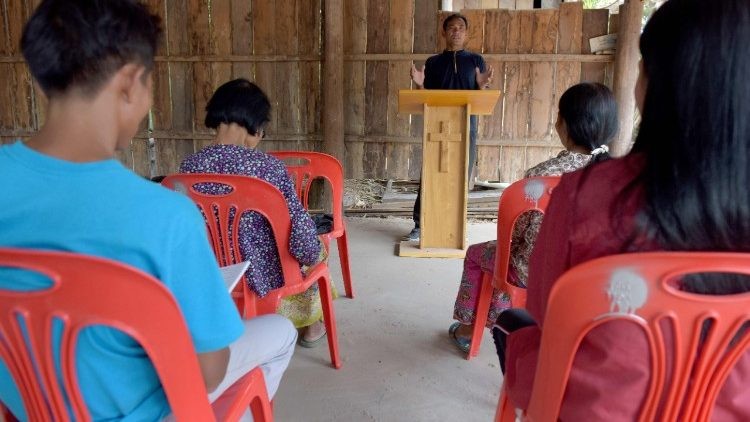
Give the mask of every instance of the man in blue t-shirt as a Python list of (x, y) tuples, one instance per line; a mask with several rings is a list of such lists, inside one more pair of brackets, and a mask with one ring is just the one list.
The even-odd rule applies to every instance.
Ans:
[[(160, 30), (159, 19), (134, 0), (44, 0), (24, 28), (21, 48), (34, 78), (49, 99), (44, 127), (25, 143), (20, 141), (0, 148), (0, 246), (70, 251), (116, 260), (145, 271), (160, 280), (171, 291), (181, 309), (196, 352), (210, 400), (214, 399), (241, 377), (258, 365), (263, 369), (270, 397), (274, 394), (293, 353), (297, 333), (290, 322), (274, 314), (242, 322), (226, 290), (207, 239), (204, 220), (194, 204), (185, 197), (139, 177), (113, 159), (115, 151), (126, 148), (151, 105), (152, 69)], [(155, 372), (143, 349), (123, 332), (99, 326), (86, 329), (79, 337), (76, 350), (77, 374), (83, 398), (93, 420), (160, 420), (170, 415), (170, 408)], [(0, 361), (0, 399), (20, 420), (28, 420), (19, 392), (4, 362)], [(0, 288), (30, 291), (46, 286), (31, 274), (0, 268)]]
[[(447, 47), (442, 53), (429, 57), (420, 70), (412, 63), (411, 77), (418, 89), (439, 89), (472, 90), (485, 89), (489, 88), (494, 74), (493, 66), (486, 66), (485, 62), (481, 55), (469, 51), (464, 48), (467, 41), (468, 20), (462, 15), (457, 13), (449, 16), (443, 21), (443, 36)], [(476, 144), (478, 123), (477, 116), (471, 115), (470, 121), (469, 169), (468, 174), (471, 183), (477, 156)], [(420, 185), (413, 212), (414, 228), (403, 240), (418, 241), (420, 236), (421, 187)]]

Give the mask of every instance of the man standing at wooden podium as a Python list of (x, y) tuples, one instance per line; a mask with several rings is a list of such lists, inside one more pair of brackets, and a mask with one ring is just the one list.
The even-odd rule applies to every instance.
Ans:
[[(411, 71), (411, 77), (418, 89), (442, 89), (471, 90), (486, 89), (490, 87), (494, 71), (493, 66), (487, 66), (482, 56), (464, 49), (467, 39), (468, 20), (463, 15), (456, 13), (447, 17), (443, 23), (443, 36), (447, 47), (442, 53), (429, 57), (420, 70), (413, 63)], [(477, 148), (476, 144), (478, 121), (477, 116), (471, 115), (470, 121), (469, 169), (468, 173), (470, 186), (473, 180), (472, 176), (477, 156)], [(413, 211), (414, 229), (402, 240), (418, 241), (420, 237), (421, 186), (420, 186)]]

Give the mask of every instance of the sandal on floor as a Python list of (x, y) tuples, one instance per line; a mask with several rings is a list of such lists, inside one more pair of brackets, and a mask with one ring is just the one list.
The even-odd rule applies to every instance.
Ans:
[(316, 338), (312, 340), (308, 340), (304, 339), (304, 336), (300, 336), (298, 342), (298, 344), (302, 347), (309, 348), (313, 348), (318, 346), (322, 339), (326, 338), (326, 331), (324, 330), (319, 337)]
[(456, 334), (458, 329), (462, 324), (459, 322), (454, 322), (449, 328), (448, 332), (454, 345), (464, 353), (468, 353), (470, 348), (471, 340), (466, 338), (459, 338)]

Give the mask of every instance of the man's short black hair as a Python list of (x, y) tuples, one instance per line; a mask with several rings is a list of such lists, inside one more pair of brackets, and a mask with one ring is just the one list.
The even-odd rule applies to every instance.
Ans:
[(463, 15), (459, 13), (455, 13), (450, 15), (443, 21), (442, 27), (443, 25), (443, 31), (446, 31), (449, 23), (451, 20), (458, 19), (462, 19), (464, 22), (467, 29), (468, 29), (469, 25), (467, 18)]
[(266, 123), (270, 121), (271, 104), (265, 93), (256, 85), (246, 79), (235, 79), (224, 84), (218, 88), (206, 106), (205, 127), (217, 129), (221, 123), (229, 124), (235, 123), (243, 127), (252, 135), (258, 135)]
[(159, 17), (151, 14), (145, 6), (134, 0), (44, 0), (35, 11), (25, 26), (21, 42), (22, 52), (33, 76), (45, 93), (50, 97), (67, 92), (76, 87), (86, 94), (93, 94), (120, 68), (129, 63), (136, 63), (144, 66), (150, 71), (153, 67), (154, 57), (161, 32)]

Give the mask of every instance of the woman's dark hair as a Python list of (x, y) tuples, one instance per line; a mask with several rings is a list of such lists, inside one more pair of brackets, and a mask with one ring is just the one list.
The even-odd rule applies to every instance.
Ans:
[(443, 31), (446, 31), (448, 26), (449, 22), (455, 19), (459, 19), (463, 20), (466, 27), (468, 30), (469, 24), (467, 18), (463, 15), (459, 13), (455, 13), (450, 15), (443, 21), (442, 28), (443, 26)]
[[(566, 125), (568, 135), (575, 144), (591, 151), (599, 151), (611, 141), (618, 132), (618, 118), (616, 101), (611, 90), (604, 85), (597, 83), (581, 83), (568, 88), (561, 97), (559, 103), (559, 113)], [(605, 151), (594, 155), (592, 162), (599, 162), (609, 158), (609, 154)]]
[[(640, 223), (646, 235), (666, 250), (707, 251), (750, 251), (750, 113), (750, 2), (746, 0), (670, 0), (657, 10), (648, 23), (641, 37), (640, 46), (644, 68), (648, 81), (640, 129), (633, 149), (645, 156), (644, 170), (636, 182), (644, 188), (644, 213)], [(725, 285), (697, 286), (697, 290), (731, 292), (748, 290), (746, 282), (737, 283), (725, 278)]]
[(116, 72), (128, 63), (136, 63), (144, 66), (150, 71), (153, 67), (154, 57), (161, 32), (159, 18), (149, 12), (145, 6), (133, 0), (44, 0), (34, 12), (24, 28), (21, 41), (22, 52), (33, 76), (49, 98), (66, 92), (72, 88), (80, 88), (84, 94), (94, 94)]
[(257, 85), (245, 79), (235, 79), (224, 84), (218, 88), (206, 106), (205, 127), (217, 129), (221, 123), (229, 124), (235, 123), (243, 127), (252, 135), (258, 135), (266, 123), (270, 121), (271, 105), (267, 96)]

